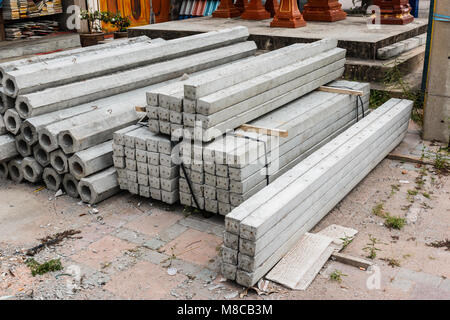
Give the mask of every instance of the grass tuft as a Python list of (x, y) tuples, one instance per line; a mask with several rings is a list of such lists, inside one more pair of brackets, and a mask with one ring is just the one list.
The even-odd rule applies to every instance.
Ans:
[(31, 258), (28, 258), (25, 263), (30, 269), (33, 276), (40, 275), (42, 275), (46, 273), (55, 271), (62, 270), (62, 265), (60, 261), (60, 259), (56, 259), (50, 260), (41, 264), (38, 263), (35, 259)]
[(401, 230), (404, 226), (406, 223), (406, 222), (405, 218), (398, 217), (389, 215), (390, 214), (386, 214), (384, 225), (390, 229), (394, 229)]

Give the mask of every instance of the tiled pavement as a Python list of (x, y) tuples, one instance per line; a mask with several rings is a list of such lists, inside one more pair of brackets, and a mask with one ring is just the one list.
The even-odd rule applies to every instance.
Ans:
[[(72, 242), (82, 241), (82, 245), (76, 245), (74, 250), (65, 259), (79, 267), (82, 273), (87, 268), (98, 271), (109, 277), (103, 288), (116, 298), (125, 299), (173, 299), (177, 297), (186, 297), (171, 291), (179, 288), (184, 283), (198, 279), (203, 283), (216, 279), (220, 269), (218, 258), (218, 252), (222, 243), (223, 218), (210, 219), (206, 220), (200, 217), (187, 216), (174, 211), (165, 211), (161, 209), (151, 209), (123, 222), (120, 216), (105, 219), (104, 225), (100, 225), (96, 228), (89, 227), (82, 230), (83, 238)], [(194, 292), (188, 294), (187, 298), (202, 298)], [(176, 275), (169, 275), (168, 269), (176, 269)]]

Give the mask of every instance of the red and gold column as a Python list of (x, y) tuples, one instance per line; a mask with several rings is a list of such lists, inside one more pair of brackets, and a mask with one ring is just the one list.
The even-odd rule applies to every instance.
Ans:
[(342, 6), (338, 0), (308, 0), (308, 2), (304, 7), (303, 16), (306, 21), (319, 21), (332, 22), (346, 19), (346, 13), (342, 10)]
[[(411, 8), (408, 0), (374, 0), (374, 5), (379, 6), (380, 8), (381, 19), (380, 24), (393, 24), (400, 25), (407, 24), (413, 21), (414, 17), (410, 14)], [(375, 23), (375, 18), (372, 22)]]
[(265, 10), (261, 0), (250, 0), (250, 2), (247, 6), (244, 12), (241, 16), (242, 19), (251, 20), (260, 20), (269, 19), (271, 16), (269, 12)]
[(232, 0), (221, 0), (220, 3), (219, 7), (212, 13), (212, 16), (216, 18), (230, 18), (237, 17), (241, 15), (241, 12), (233, 5)]
[(301, 14), (298, 8), (297, 1), (295, 0), (281, 0), (279, 7), (279, 9), (271, 22), (270, 27), (294, 28), (306, 26), (306, 23)]

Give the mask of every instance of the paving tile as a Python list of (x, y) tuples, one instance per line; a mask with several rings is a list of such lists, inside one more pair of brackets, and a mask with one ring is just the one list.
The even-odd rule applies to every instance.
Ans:
[(166, 268), (170, 266), (171, 267), (176, 268), (178, 272), (184, 275), (191, 277), (197, 278), (202, 269), (202, 267), (196, 264), (188, 262), (183, 260), (177, 259), (171, 259), (173, 260), (164, 261), (161, 265)]
[(81, 232), (78, 236), (82, 237), (82, 240), (88, 242), (93, 242), (98, 240), (110, 233), (114, 230), (114, 227), (102, 224), (94, 223), (91, 224), (80, 229), (79, 229)]
[(437, 288), (442, 281), (443, 279), (439, 276), (434, 275), (422, 272), (418, 272), (404, 268), (400, 268), (399, 272), (398, 272), (396, 277), (406, 279), (413, 281), (418, 284), (422, 284), (436, 288)]
[(414, 287), (414, 283), (413, 281), (401, 278), (396, 278), (391, 282), (391, 286), (404, 292), (408, 292)]
[(222, 243), (222, 238), (203, 232), (197, 230), (189, 229), (183, 233), (178, 237), (164, 246), (160, 251), (170, 256), (174, 254), (176, 258), (191, 262), (205, 267), (212, 259), (216, 259), (218, 253), (218, 249)]
[(439, 286), (439, 289), (445, 291), (447, 291), (450, 295), (450, 279), (443, 279), (443, 280)]
[(204, 281), (209, 282), (207, 281), (212, 281), (217, 278), (217, 273), (207, 268), (203, 268), (197, 275), (197, 278)]
[(184, 217), (180, 214), (161, 210), (157, 209), (153, 209), (151, 215), (144, 215), (140, 217), (125, 225), (128, 228), (142, 233), (147, 235), (154, 236), (169, 227)]
[(120, 218), (117, 216), (110, 215), (112, 216), (103, 217), (103, 222), (107, 225), (115, 228), (119, 228), (123, 226), (129, 222), (129, 220)]
[(411, 299), (428, 300), (446, 300), (450, 299), (450, 292), (442, 290), (437, 289), (434, 285), (431, 284), (417, 283), (411, 296)]
[(122, 255), (125, 250), (129, 250), (135, 248), (134, 244), (128, 242), (112, 236), (108, 235), (97, 241), (88, 246), (85, 250), (79, 252), (71, 257), (75, 261), (84, 264), (96, 269), (100, 267), (102, 263), (110, 262)]
[(127, 229), (128, 228), (122, 228), (118, 230), (117, 231), (114, 235), (121, 239), (126, 240), (139, 245), (148, 247), (149, 248), (156, 250), (160, 248), (166, 244), (166, 242), (162, 241), (159, 239), (153, 238), (147, 235)]
[(189, 217), (179, 221), (179, 225), (180, 224), (185, 226), (199, 231), (208, 233), (213, 234), (219, 237), (223, 237), (224, 227), (225, 226), (220, 226), (214, 223), (211, 223), (206, 220), (201, 220), (197, 218)]
[(123, 240), (125, 240), (139, 245), (143, 245), (144, 243), (150, 239), (150, 237), (141, 233), (125, 228), (119, 228), (113, 235)]
[(139, 248), (140, 255), (140, 259), (146, 261), (159, 265), (163, 262), (168, 260), (169, 256), (147, 248)]
[(105, 286), (105, 289), (125, 299), (162, 299), (170, 297), (170, 291), (187, 278), (183, 275), (178, 273), (173, 276), (168, 275), (167, 270), (152, 263), (143, 261), (138, 263), (130, 269), (116, 274), (112, 278)]
[(180, 235), (188, 229), (188, 227), (176, 223), (164, 230), (159, 233), (159, 238), (164, 241), (167, 242), (171, 241)]

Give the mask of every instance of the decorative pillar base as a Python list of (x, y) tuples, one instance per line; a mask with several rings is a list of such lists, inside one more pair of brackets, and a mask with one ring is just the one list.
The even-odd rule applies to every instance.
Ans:
[(342, 10), (342, 5), (336, 0), (308, 0), (308, 2), (304, 7), (303, 16), (306, 21), (318, 21), (333, 22), (346, 19), (347, 14)]
[(219, 7), (212, 13), (212, 17), (217, 18), (230, 18), (237, 17), (241, 15), (241, 12), (233, 5), (232, 0), (221, 0), (220, 3)]
[(270, 27), (292, 28), (296, 28), (306, 26), (306, 23), (301, 14), (298, 8), (297, 1), (295, 0), (281, 0), (279, 8), (270, 25)]
[(262, 5), (261, 0), (250, 0), (250, 2), (241, 16), (242, 19), (249, 20), (262, 20), (269, 19), (270, 17), (270, 13), (266, 11), (264, 7)]
[[(384, 0), (374, 0), (374, 5), (380, 6), (380, 13), (381, 17), (380, 22), (381, 24), (402, 25), (407, 24), (413, 21), (414, 17), (410, 14), (411, 8), (408, 0), (392, 0), (388, 1)], [(376, 22), (375, 16), (371, 23), (375, 24)]]
[(278, 0), (266, 0), (265, 6), (265, 10), (269, 12), (271, 17), (274, 17), (279, 9), (279, 7)]

